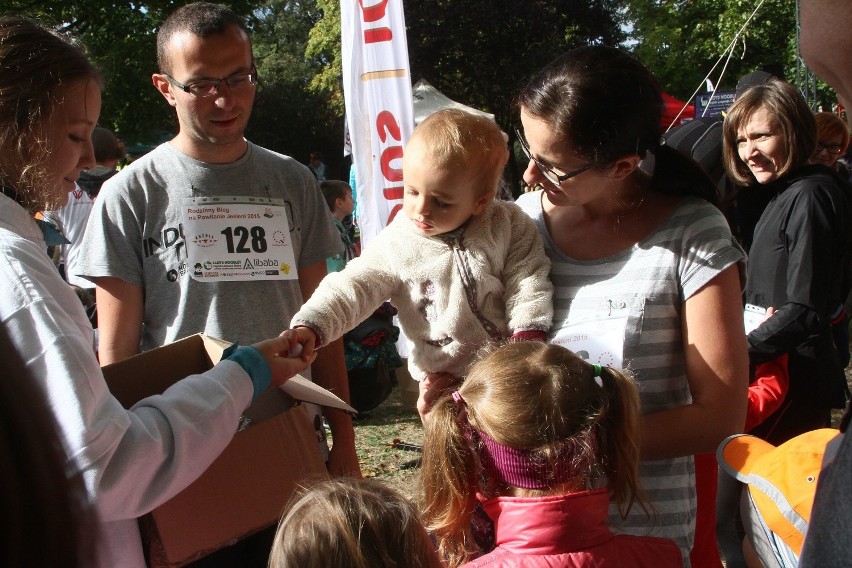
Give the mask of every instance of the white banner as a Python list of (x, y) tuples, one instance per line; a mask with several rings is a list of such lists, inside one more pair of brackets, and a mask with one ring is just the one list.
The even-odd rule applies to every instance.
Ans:
[(403, 148), (414, 127), (411, 84), (402, 0), (341, 0), (342, 69), (348, 134), (357, 180), (356, 187), (358, 218), (362, 248), (368, 246), (370, 241), (394, 216), (401, 208), (403, 192), (402, 171)]

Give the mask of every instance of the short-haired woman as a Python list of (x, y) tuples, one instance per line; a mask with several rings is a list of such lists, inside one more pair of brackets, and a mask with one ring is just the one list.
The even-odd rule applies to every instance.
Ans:
[(752, 432), (775, 444), (779, 444), (801, 433), (828, 425), (831, 408), (845, 405), (845, 380), (831, 336), (830, 315), (841, 302), (850, 249), (850, 210), (841, 181), (831, 169), (819, 164), (808, 164), (817, 146), (817, 131), (814, 115), (795, 87), (781, 80), (774, 79), (745, 92), (730, 108), (724, 123), (723, 152), (726, 170), (739, 186), (753, 186), (759, 184), (771, 187), (777, 194), (764, 211), (756, 227), (750, 254), (745, 302), (759, 309), (774, 307), (777, 311), (748, 334), (750, 363), (757, 364), (789, 353), (790, 386), (784, 405)]

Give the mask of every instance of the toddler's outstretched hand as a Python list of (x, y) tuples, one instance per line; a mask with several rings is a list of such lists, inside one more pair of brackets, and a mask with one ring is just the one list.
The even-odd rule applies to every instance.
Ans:
[(304, 360), (308, 360), (309, 357), (311, 361), (315, 358), (315, 346), (318, 338), (316, 333), (308, 327), (300, 326), (282, 332), (281, 337), (287, 338), (289, 343), (289, 357), (300, 357)]
[(293, 356), (291, 339), (283, 334), (278, 337), (257, 343), (253, 345), (264, 357), (268, 363), (271, 374), (270, 386), (279, 387), (296, 374), (308, 368), (316, 357), (315, 352), (307, 356)]

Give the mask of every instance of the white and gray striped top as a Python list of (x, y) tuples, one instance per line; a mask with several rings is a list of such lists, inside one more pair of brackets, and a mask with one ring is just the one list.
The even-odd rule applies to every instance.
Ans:
[[(690, 403), (691, 397), (687, 381), (681, 327), (683, 303), (727, 267), (745, 260), (745, 254), (732, 237), (726, 220), (716, 207), (696, 197), (684, 197), (661, 225), (651, 234), (631, 248), (606, 258), (588, 261), (572, 259), (559, 251), (548, 233), (544, 220), (540, 192), (522, 195), (517, 202), (536, 222), (543, 237), (546, 251), (552, 262), (551, 277), (555, 288), (553, 333), (564, 327), (613, 318), (626, 318), (623, 348), (624, 367), (632, 372), (638, 382), (643, 414)], [(695, 528), (696, 500), (693, 457), (686, 457), (642, 463), (640, 468), (641, 482), (654, 510), (649, 518), (640, 507), (633, 507), (627, 519), (622, 520), (615, 509), (611, 507), (609, 522), (616, 532), (673, 538), (683, 552), (686, 566)]]

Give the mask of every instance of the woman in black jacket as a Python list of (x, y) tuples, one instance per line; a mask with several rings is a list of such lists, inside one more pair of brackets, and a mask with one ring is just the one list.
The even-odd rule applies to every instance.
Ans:
[(776, 307), (776, 313), (748, 333), (750, 363), (755, 364), (789, 353), (790, 387), (783, 406), (753, 432), (774, 444), (779, 444), (801, 433), (829, 425), (831, 408), (843, 408), (846, 396), (845, 378), (830, 334), (830, 315), (843, 301), (852, 234), (849, 221), (850, 209), (841, 181), (829, 167), (807, 164), (816, 147), (816, 126), (813, 114), (798, 91), (788, 83), (774, 79), (746, 91), (730, 108), (724, 123), (724, 163), (729, 176), (740, 186), (764, 185), (777, 193), (758, 220), (750, 253), (745, 298), (748, 311)]

